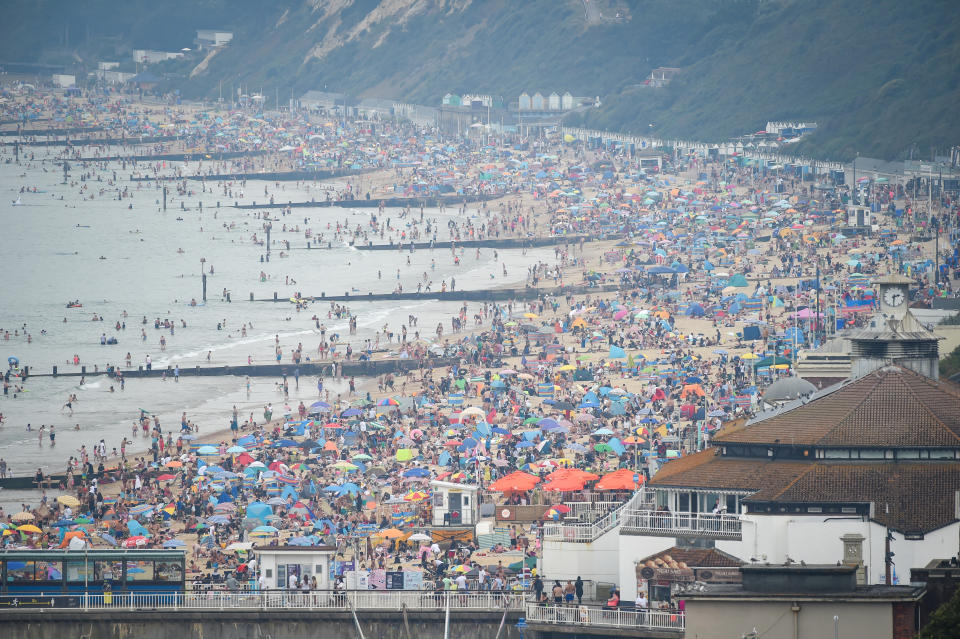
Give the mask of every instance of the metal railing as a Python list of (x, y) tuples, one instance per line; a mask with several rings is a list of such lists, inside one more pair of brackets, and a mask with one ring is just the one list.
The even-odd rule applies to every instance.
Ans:
[(169, 610), (269, 609), (392, 610), (432, 610), (449, 608), (453, 610), (522, 610), (526, 598), (523, 592), (504, 591), (470, 592), (444, 591), (352, 591), (338, 592), (326, 590), (308, 591), (279, 590), (259, 591), (233, 591), (212, 590), (204, 592), (167, 593), (126, 593), (58, 595), (46, 596), (41, 594), (24, 596), (24, 607), (35, 607), (25, 604), (27, 600), (51, 600), (57, 603), (46, 605), (52, 608), (142, 610), (164, 609)]
[(628, 510), (623, 517), (621, 532), (626, 533), (669, 536), (686, 535), (738, 540), (742, 538), (742, 521), (737, 514), (724, 514), (646, 510)]
[(570, 512), (566, 514), (566, 517), (580, 517), (587, 516), (600, 517), (623, 505), (624, 502), (602, 501), (584, 501), (572, 502), (568, 501), (563, 504), (570, 508)]
[(544, 540), (579, 543), (591, 543), (620, 524), (624, 512), (652, 504), (654, 499), (653, 493), (643, 488), (634, 493), (630, 500), (624, 503), (596, 521), (589, 523), (550, 523), (544, 524)]
[(685, 617), (680, 611), (604, 609), (599, 607), (554, 605), (538, 605), (527, 603), (525, 610), (525, 622), (529, 623), (626, 628), (639, 628), (648, 630), (669, 631), (684, 633)]

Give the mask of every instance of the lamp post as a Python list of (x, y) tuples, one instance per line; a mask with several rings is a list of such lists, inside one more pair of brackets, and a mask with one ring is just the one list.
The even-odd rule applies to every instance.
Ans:
[(939, 243), (940, 225), (939, 218), (935, 215), (931, 213), (930, 220), (930, 224), (935, 235), (935, 265), (934, 282), (936, 286), (939, 286)]
[(201, 268), (202, 292), (202, 299), (205, 303), (207, 299), (207, 276), (204, 269), (204, 265), (207, 260), (203, 257), (200, 258)]

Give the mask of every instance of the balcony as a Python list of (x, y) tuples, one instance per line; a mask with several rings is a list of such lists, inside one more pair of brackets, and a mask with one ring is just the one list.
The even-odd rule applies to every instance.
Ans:
[(651, 637), (679, 637), (683, 635), (685, 626), (685, 619), (683, 614), (677, 611), (647, 610), (642, 611), (611, 609), (583, 606), (543, 606), (527, 603), (525, 611), (525, 624), (530, 625), (539, 625), (550, 626), (551, 632), (564, 632), (558, 626), (566, 627), (572, 633), (579, 633), (578, 628), (588, 627), (610, 629), (619, 629), (624, 636)]
[(742, 521), (738, 515), (705, 513), (657, 511), (655, 510), (629, 510), (622, 516), (621, 534), (673, 537), (697, 537), (717, 539), (742, 540)]
[(571, 514), (562, 522), (553, 522), (544, 524), (544, 540), (549, 541), (580, 543), (591, 543), (618, 525), (621, 521), (623, 513), (641, 508), (653, 506), (653, 493), (642, 488), (633, 495), (627, 503), (605, 502), (586, 503), (582, 502), (570, 502)]

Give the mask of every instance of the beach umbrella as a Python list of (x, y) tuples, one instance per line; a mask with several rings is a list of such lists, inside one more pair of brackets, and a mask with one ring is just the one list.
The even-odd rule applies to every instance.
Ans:
[(137, 535), (128, 538), (122, 542), (122, 546), (125, 548), (134, 548), (145, 545), (149, 543), (149, 539), (142, 535)]
[(402, 536), (405, 534), (397, 528), (390, 528), (385, 530), (378, 532), (376, 536), (377, 536), (389, 539), (394, 539)]
[(24, 533), (30, 533), (35, 534), (42, 533), (42, 530), (38, 527), (32, 524), (26, 524), (19, 526), (15, 529)]
[(163, 542), (162, 547), (165, 548), (176, 548), (185, 547), (186, 543), (179, 539), (171, 539)]
[(428, 535), (421, 532), (410, 536), (407, 541), (414, 541), (431, 542), (432, 538)]
[(99, 533), (99, 537), (103, 540), (110, 545), (115, 547), (118, 545), (117, 541), (114, 536), (107, 533)]
[(198, 455), (207, 455), (205, 456), (213, 455), (218, 455), (218, 450), (216, 447), (208, 445), (199, 447), (196, 451)]
[(22, 522), (31, 521), (35, 518), (33, 514), (26, 511), (21, 511), (11, 516), (10, 519), (15, 522)]
[(81, 502), (75, 497), (71, 495), (62, 495), (57, 498), (57, 502), (63, 505), (71, 508), (75, 508), (80, 506)]
[[(620, 469), (602, 477), (594, 484), (594, 488), (598, 490), (635, 490), (639, 483), (643, 483), (644, 477), (632, 470), (628, 469)], [(636, 475), (639, 482), (633, 479)]]
[(246, 448), (242, 446), (234, 445), (227, 449), (226, 452), (230, 454), (236, 454), (248, 452)]

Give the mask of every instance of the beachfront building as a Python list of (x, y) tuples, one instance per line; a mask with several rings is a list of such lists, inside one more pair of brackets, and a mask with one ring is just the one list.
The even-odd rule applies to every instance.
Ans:
[(76, 80), (75, 75), (69, 74), (52, 74), (52, 84), (58, 88), (68, 88), (76, 86)]
[(179, 58), (185, 55), (181, 52), (168, 52), (153, 50), (132, 50), (132, 57), (135, 62), (146, 65)]
[(258, 546), (253, 548), (259, 563), (259, 572), (265, 579), (265, 589), (280, 589), (289, 587), (291, 574), (299, 579), (317, 577), (317, 589), (330, 589), (332, 585), (329, 579), (330, 567), (337, 549), (330, 546)]
[(831, 565), (783, 566), (750, 565), (741, 567), (742, 584), (708, 585), (685, 592), (686, 616), (686, 638), (703, 639), (715, 637), (813, 637), (852, 636), (888, 639), (913, 639), (918, 629), (918, 608), (925, 591), (922, 586), (861, 585), (856, 582), (855, 567)]
[(200, 49), (209, 48), (217, 48), (225, 45), (231, 41), (233, 37), (233, 33), (229, 31), (212, 29), (202, 29), (197, 31), (196, 42)]
[(713, 437), (712, 448), (666, 463), (647, 485), (624, 506), (592, 524), (546, 524), (542, 572), (551, 578), (582, 577), (619, 584), (625, 599), (650, 586), (637, 578), (637, 565), (670, 548), (714, 548), (747, 563), (842, 563), (856, 567), (860, 585), (894, 583), (912, 567), (926, 565), (932, 558), (956, 555), (960, 536), (960, 385), (936, 379), (937, 338), (915, 321), (901, 296), (906, 285), (897, 276), (879, 279), (880, 311), (866, 328), (851, 337), (853, 378), (761, 414), (744, 424), (729, 426)]
[(454, 483), (436, 480), (431, 480), (430, 485), (433, 491), (432, 500), (432, 525), (437, 526), (472, 526), (477, 523), (477, 494), (478, 486)]
[(314, 110), (329, 110), (338, 107), (345, 107), (347, 103), (347, 96), (340, 93), (311, 90), (303, 94), (299, 99), (294, 107), (298, 108)]

